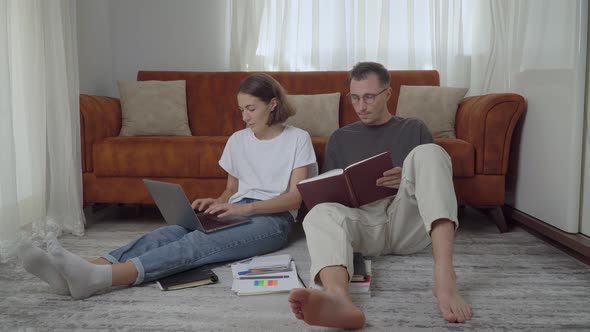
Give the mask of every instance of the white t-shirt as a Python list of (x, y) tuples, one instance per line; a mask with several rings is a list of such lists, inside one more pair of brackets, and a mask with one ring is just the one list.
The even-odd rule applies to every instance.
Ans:
[(227, 142), (220, 160), (219, 165), (227, 172), (239, 180), (238, 191), (230, 197), (229, 202), (233, 203), (245, 198), (265, 200), (275, 197), (288, 191), (291, 174), (292, 170), (303, 166), (309, 166), (309, 177), (317, 175), (317, 167), (315, 154), (309, 134), (304, 130), (287, 125), (279, 136), (268, 140), (259, 140), (249, 128), (234, 132)]

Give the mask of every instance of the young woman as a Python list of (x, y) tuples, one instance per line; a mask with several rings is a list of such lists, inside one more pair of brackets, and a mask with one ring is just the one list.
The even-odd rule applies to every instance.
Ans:
[(196, 209), (222, 216), (249, 215), (251, 222), (207, 235), (199, 231), (191, 231), (176, 225), (162, 227), (108, 254), (89, 262), (63, 248), (53, 234), (48, 235), (47, 242), (48, 253), (28, 243), (21, 246), (20, 255), (25, 269), (47, 282), (60, 294), (69, 294), (75, 299), (82, 299), (113, 286), (136, 285), (156, 280), (169, 275), (210, 263), (240, 259), (277, 250), (286, 245), (294, 218), (290, 212), (299, 208), (302, 199), (295, 184), (309, 176), (317, 169), (315, 156), (309, 134), (303, 130), (282, 124), (295, 112), (285, 99), (286, 95), (282, 86), (269, 75), (257, 74), (248, 77), (241, 82), (237, 96), (239, 108), (247, 128), (234, 133), (228, 141), (218, 164), (228, 173), (226, 190), (218, 197), (197, 199), (191, 205)]

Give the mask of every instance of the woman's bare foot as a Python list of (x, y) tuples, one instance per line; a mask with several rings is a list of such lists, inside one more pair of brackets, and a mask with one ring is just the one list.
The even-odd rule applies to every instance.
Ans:
[(456, 277), (453, 271), (444, 270), (442, 271), (437, 271), (435, 267), (435, 286), (433, 290), (433, 294), (437, 299), (439, 308), (444, 319), (450, 322), (455, 322), (462, 323), (472, 318), (472, 314), (471, 307), (466, 302), (460, 294), (456, 285)]
[(297, 318), (306, 322), (307, 324), (328, 327), (334, 327), (348, 329), (357, 329), (363, 327), (365, 322), (365, 317), (361, 310), (354, 305), (348, 296), (344, 294), (340, 294), (311, 289), (301, 288), (290, 290), (289, 300), (293, 312)]

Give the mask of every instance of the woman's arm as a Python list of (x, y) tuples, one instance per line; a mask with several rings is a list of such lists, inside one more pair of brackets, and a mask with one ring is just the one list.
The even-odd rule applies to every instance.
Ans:
[(291, 173), (289, 192), (280, 195), (270, 199), (269, 200), (259, 201), (247, 204), (249, 211), (247, 214), (264, 214), (281, 212), (299, 209), (301, 205), (302, 199), (296, 185), (301, 181), (308, 177), (308, 165), (294, 169)]
[(226, 189), (222, 193), (217, 199), (209, 198), (196, 199), (191, 204), (194, 209), (201, 211), (215, 204), (226, 203), (228, 202), (230, 197), (237, 192), (238, 188), (238, 179), (228, 174), (227, 184), (226, 185)]
[[(298, 209), (300, 207), (302, 199), (296, 185), (301, 181), (308, 177), (308, 165), (292, 170), (290, 180), (289, 192), (280, 195), (268, 200), (261, 201), (245, 204), (229, 204), (225, 203), (217, 204), (213, 204), (204, 212), (215, 214), (222, 212), (217, 216), (222, 217), (234, 215), (265, 214), (276, 213)], [(236, 180), (236, 189), (237, 187), (237, 178)]]
[(238, 191), (238, 179), (228, 174), (228, 176), (226, 188), (222, 194), (216, 200), (220, 203), (226, 203), (228, 202), (230, 197)]

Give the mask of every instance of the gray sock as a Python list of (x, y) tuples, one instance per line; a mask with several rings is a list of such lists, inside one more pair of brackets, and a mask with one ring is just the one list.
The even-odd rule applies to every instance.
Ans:
[(107, 289), (112, 286), (112, 269), (111, 265), (99, 265), (93, 264), (74, 254), (63, 248), (55, 236), (50, 232), (47, 236), (47, 248), (53, 262), (67, 282), (71, 295), (75, 299), (83, 299), (88, 297), (99, 291)]
[(67, 282), (54, 265), (49, 254), (40, 248), (33, 245), (31, 241), (25, 240), (19, 245), (18, 252), (19, 257), (25, 270), (41, 279), (50, 285), (55, 292), (60, 295), (70, 295)]

